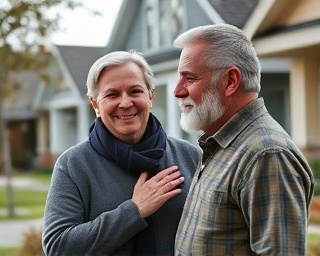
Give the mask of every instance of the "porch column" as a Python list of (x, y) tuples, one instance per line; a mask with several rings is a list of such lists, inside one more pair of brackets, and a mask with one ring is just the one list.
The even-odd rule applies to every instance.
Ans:
[(60, 149), (61, 140), (61, 136), (59, 136), (59, 134), (61, 131), (60, 126), (61, 118), (59, 118), (59, 113), (57, 109), (54, 109), (50, 111), (50, 151), (53, 156), (56, 157), (60, 154), (62, 153)]
[(37, 120), (37, 142), (37, 153), (38, 155), (42, 155), (48, 153), (49, 150), (47, 141), (49, 140), (48, 137), (48, 122), (47, 115), (43, 114), (45, 113), (41, 113), (40, 112), (39, 117)]
[(290, 83), (291, 127), (291, 134), (293, 139), (297, 146), (303, 150), (320, 149), (320, 94), (319, 89), (320, 85), (319, 76), (319, 61), (312, 59), (303, 58), (299, 59), (293, 59), (291, 62)]
[(180, 138), (182, 138), (182, 131), (180, 125), (180, 110), (178, 105), (177, 100), (174, 95), (174, 89), (176, 85), (177, 78), (175, 73), (175, 75), (170, 79), (168, 79), (169, 83), (168, 83), (166, 92), (167, 96), (167, 101), (166, 103), (168, 107), (167, 115), (168, 125), (168, 134), (173, 137)]
[(92, 121), (90, 118), (90, 113), (91, 105), (85, 100), (83, 100), (80, 104), (77, 110), (77, 126), (79, 130), (78, 135), (77, 142), (81, 142), (87, 139), (89, 133), (89, 129), (92, 122)]
[(37, 120), (37, 151), (38, 161), (37, 165), (40, 167), (45, 167), (50, 166), (52, 165), (52, 161), (49, 149), (49, 127), (48, 112), (41, 112), (38, 119)]

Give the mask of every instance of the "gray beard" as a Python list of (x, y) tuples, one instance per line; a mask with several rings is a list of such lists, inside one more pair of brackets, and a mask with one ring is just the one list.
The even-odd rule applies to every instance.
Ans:
[[(203, 131), (205, 127), (216, 121), (218, 119), (224, 114), (225, 108), (221, 103), (218, 93), (216, 89), (215, 89), (209, 93), (205, 94), (205, 95), (202, 99), (201, 103), (197, 106), (194, 104), (195, 107), (192, 108), (190, 112), (181, 112), (180, 125), (183, 130), (187, 132), (198, 131)], [(189, 98), (188, 99), (189, 101), (193, 101)]]

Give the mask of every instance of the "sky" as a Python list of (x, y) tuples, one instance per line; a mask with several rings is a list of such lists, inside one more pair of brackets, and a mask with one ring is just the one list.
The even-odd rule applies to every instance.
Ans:
[(63, 45), (92, 46), (105, 46), (108, 42), (117, 13), (121, 4), (122, 0), (83, 0), (83, 4), (91, 8), (91, 9), (99, 11), (102, 15), (100, 16), (94, 15), (84, 9), (80, 8), (73, 10), (65, 10), (61, 11), (62, 18), (60, 21), (60, 30), (51, 35), (51, 40), (54, 44)]

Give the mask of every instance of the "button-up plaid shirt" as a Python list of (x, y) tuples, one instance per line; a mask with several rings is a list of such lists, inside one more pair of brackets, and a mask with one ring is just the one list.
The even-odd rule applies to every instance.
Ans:
[(311, 170), (301, 153), (284, 130), (268, 113), (264, 105), (263, 99), (259, 98), (247, 106), (233, 117), (214, 135), (208, 138), (203, 135), (199, 140), (204, 153), (202, 166), (196, 173), (188, 195), (181, 221), (177, 231), (175, 255), (193, 255), (197, 256), (214, 255), (254, 255), (258, 254), (269, 255), (305, 255), (308, 208), (312, 197), (314, 186), (314, 180)]

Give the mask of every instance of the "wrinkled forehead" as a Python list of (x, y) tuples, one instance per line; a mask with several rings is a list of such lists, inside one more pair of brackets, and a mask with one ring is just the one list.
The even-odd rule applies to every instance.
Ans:
[(185, 45), (181, 51), (180, 60), (186, 61), (190, 61), (190, 59), (194, 60), (203, 61), (206, 59), (208, 46), (209, 46), (209, 43), (203, 40), (197, 40), (195, 41), (194, 41)]
[(203, 40), (199, 43), (194, 42), (196, 43), (189, 44), (184, 47), (181, 52), (179, 63), (179, 70), (191, 65), (206, 66), (207, 58), (207, 43), (203, 43)]

